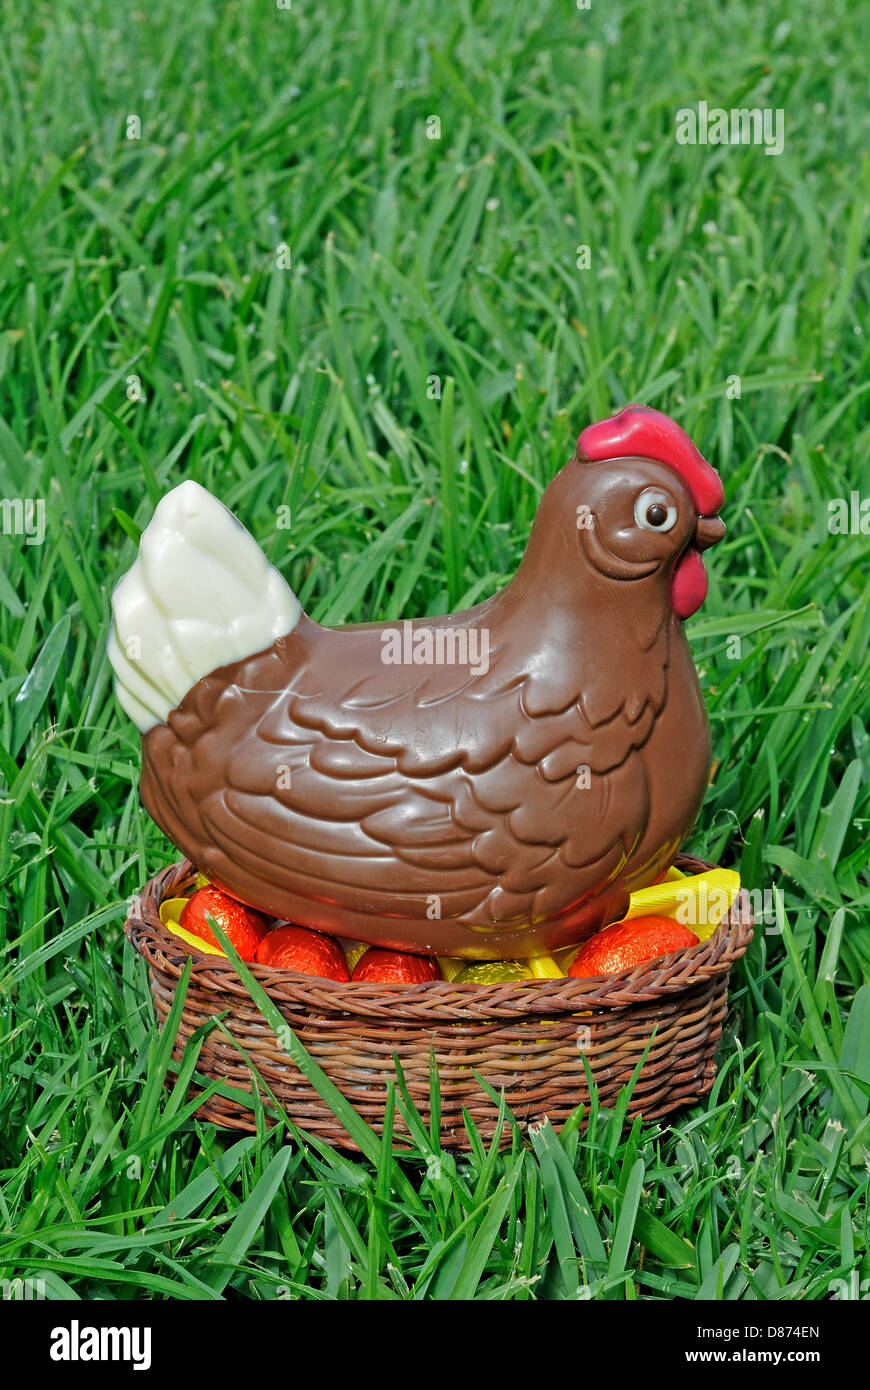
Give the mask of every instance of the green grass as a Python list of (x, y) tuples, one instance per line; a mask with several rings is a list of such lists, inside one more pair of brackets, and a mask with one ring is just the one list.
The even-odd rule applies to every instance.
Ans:
[[(867, 536), (829, 534), (827, 500), (869, 490), (867, 8), (847, 1), (696, 5), (463, 3), (381, 0), (320, 6), (155, 1), (139, 10), (42, 0), (0, 20), (0, 496), (46, 499), (46, 543), (0, 536), (0, 1278), (43, 1278), (49, 1298), (819, 1299), (868, 1277), (870, 677)], [(735, 975), (718, 1080), (709, 1100), (669, 1124), (633, 1124), (593, 1106), (586, 1131), (541, 1129), (531, 1147), (453, 1160), (416, 1125), (417, 1152), (402, 1158), (377, 1139), (355, 1160), (285, 1128), (244, 1139), (194, 1122), (181, 1077), (168, 1092), (142, 963), (122, 938), (126, 898), (175, 854), (138, 807), (139, 739), (114, 702), (104, 650), (109, 596), (159, 495), (186, 476), (202, 481), (240, 513), (315, 617), (328, 622), (440, 611), (474, 602), (504, 582), (519, 559), (540, 494), (584, 425), (634, 398), (668, 409), (689, 429), (726, 480), (728, 539), (712, 556), (710, 599), (689, 627), (710, 710), (718, 769), (689, 848), (742, 870), (746, 885), (769, 893), (771, 913)], [(784, 108), (786, 151), (675, 145), (675, 111), (698, 102)], [(141, 140), (125, 139), (128, 116), (141, 117)], [(275, 269), (279, 244), (290, 247), (291, 270)]]

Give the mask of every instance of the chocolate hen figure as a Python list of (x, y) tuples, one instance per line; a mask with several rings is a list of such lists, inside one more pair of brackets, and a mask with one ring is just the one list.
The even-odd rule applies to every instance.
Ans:
[(119, 700), (143, 733), (142, 802), (159, 826), (216, 885), (251, 906), (298, 924), (393, 949), (481, 959), (525, 957), (575, 942), (623, 914), (631, 891), (650, 884), (669, 863), (696, 816), (708, 781), (710, 750), (706, 713), (682, 623), (704, 600), (707, 582), (700, 551), (721, 539), (722, 483), (680, 427), (656, 410), (633, 405), (582, 432), (575, 454), (545, 490), (521, 566), (505, 589), (465, 612), (402, 623), (326, 629), (311, 620), (245, 529), (205, 489), (187, 481), (161, 500), (141, 542), (137, 561), (115, 590), (109, 647)]

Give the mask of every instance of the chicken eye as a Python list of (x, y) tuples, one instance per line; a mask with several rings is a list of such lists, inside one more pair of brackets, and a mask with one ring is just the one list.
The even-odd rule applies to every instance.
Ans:
[(635, 523), (642, 529), (660, 532), (666, 532), (672, 529), (677, 519), (677, 508), (670, 504), (666, 495), (656, 489), (645, 489), (636, 500), (634, 510)]

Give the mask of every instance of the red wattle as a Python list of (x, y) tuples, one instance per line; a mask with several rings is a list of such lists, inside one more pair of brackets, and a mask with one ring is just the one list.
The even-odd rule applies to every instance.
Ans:
[(699, 551), (693, 547), (689, 547), (678, 562), (672, 576), (670, 596), (673, 609), (678, 618), (685, 619), (694, 614), (702, 605), (708, 592), (708, 579), (705, 567)]

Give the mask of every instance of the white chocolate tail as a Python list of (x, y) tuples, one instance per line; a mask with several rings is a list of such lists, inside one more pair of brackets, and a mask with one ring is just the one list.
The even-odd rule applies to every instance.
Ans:
[(115, 588), (112, 598), (113, 624), (108, 641), (108, 655), (116, 677), (116, 695), (142, 734), (165, 718), (197, 681), (215, 669), (263, 651), (295, 627), (302, 609), (295, 595), (243, 525), (214, 496), (193, 481), (186, 481), (162, 498), (141, 538), (137, 560)]

